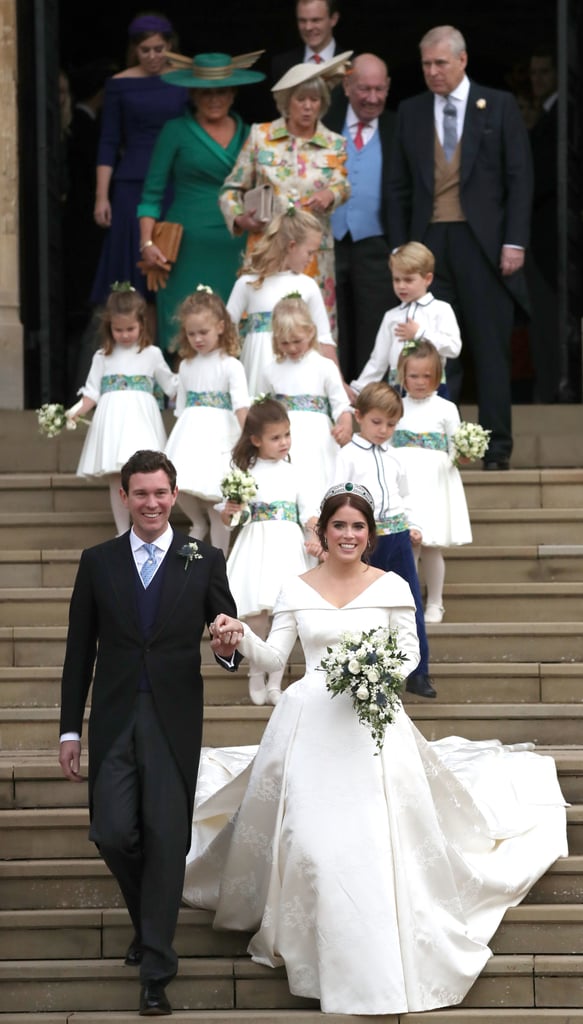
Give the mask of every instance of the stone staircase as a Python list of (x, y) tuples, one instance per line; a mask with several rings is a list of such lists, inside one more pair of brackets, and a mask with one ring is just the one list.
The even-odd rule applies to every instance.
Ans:
[[(448, 554), (444, 623), (428, 627), (437, 701), (407, 698), (410, 715), (428, 739), (455, 733), (472, 738), (496, 736), (507, 742), (532, 740), (556, 758), (568, 810), (569, 856), (553, 865), (520, 906), (508, 912), (492, 942), (493, 956), (461, 1007), (426, 1014), (433, 1024), (583, 1024), (583, 629), (583, 471), (568, 466), (583, 461), (579, 408), (563, 413), (564, 433), (555, 425), (555, 448), (544, 427), (544, 410), (530, 410), (518, 432), (516, 469), (506, 473), (463, 472), (476, 543)], [(86, 787), (63, 781), (56, 760), (60, 668), (64, 650), (68, 602), (81, 548), (113, 534), (106, 489), (79, 481), (73, 475), (81, 438), (74, 434), (52, 441), (37, 438), (33, 413), (0, 415), (0, 1024), (63, 1024), (71, 1018), (81, 1024), (135, 1021), (138, 989), (135, 973), (120, 962), (132, 933), (117, 888), (87, 837)], [(180, 973), (169, 991), (177, 1018), (207, 1024), (317, 1024), (315, 1020), (356, 1023), (363, 1018), (320, 1014), (317, 1004), (290, 996), (284, 971), (254, 966), (246, 955), (247, 935), (212, 931), (210, 914), (183, 907), (177, 933)], [(258, 742), (270, 711), (248, 705), (245, 678), (221, 673), (204, 643), (206, 698), (204, 742), (210, 746)], [(302, 674), (301, 651), (294, 650), (287, 672), (287, 683)], [(400, 1024), (398, 1016), (389, 1016), (386, 1024)]]

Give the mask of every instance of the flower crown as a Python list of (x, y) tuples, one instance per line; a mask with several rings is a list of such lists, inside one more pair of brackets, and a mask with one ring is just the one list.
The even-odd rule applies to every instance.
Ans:
[(365, 500), (374, 512), (374, 500), (370, 492), (365, 486), (349, 482), (345, 482), (331, 487), (325, 494), (321, 504), (321, 510), (327, 500), (337, 495), (346, 494), (356, 494)]
[(131, 293), (136, 291), (135, 287), (133, 287), (129, 281), (115, 281), (111, 286), (111, 293)]
[(409, 339), (403, 344), (402, 353), (404, 355), (408, 355), (417, 350), (423, 342), (424, 339)]
[(198, 284), (196, 290), (196, 292), (204, 292), (208, 294), (214, 294), (213, 290), (210, 286), (203, 284)]
[(283, 295), (283, 299), (301, 299), (303, 298), (300, 292), (296, 290)]

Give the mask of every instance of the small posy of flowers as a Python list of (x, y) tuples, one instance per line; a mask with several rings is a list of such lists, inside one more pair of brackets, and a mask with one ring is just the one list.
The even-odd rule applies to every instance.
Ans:
[(221, 493), (225, 501), (231, 501), (244, 506), (242, 510), (234, 514), (231, 520), (231, 526), (236, 526), (241, 522), (241, 518), (249, 501), (257, 494), (257, 484), (252, 474), (238, 468), (233, 468), (221, 482)]
[(190, 541), (182, 546), (178, 551), (178, 556), (185, 558), (184, 567), (185, 571), (193, 560), (198, 559), (202, 559), (203, 557), (198, 550), (198, 545), (196, 541)]
[(359, 633), (344, 632), (337, 643), (327, 649), (327, 655), (322, 658), (319, 667), (326, 672), (326, 686), (333, 697), (346, 692), (351, 696), (353, 707), (360, 722), (369, 728), (377, 748), (375, 755), (383, 749), (386, 726), (394, 721), (395, 715), (401, 706), (400, 697), (404, 677), (400, 669), (405, 659), (398, 646), (398, 634), (386, 627), (378, 627)]
[(487, 103), (485, 99), (483, 98), (479, 98), (476, 102), (476, 107), (481, 110), (482, 110), (486, 109)]
[(453, 464), (458, 466), (463, 458), (472, 461), (483, 458), (489, 446), (491, 431), (485, 429), (479, 424), (463, 421), (456, 430), (452, 437), (452, 442), (454, 451), (452, 456)]
[(74, 419), (67, 417), (65, 409), (62, 404), (54, 403), (46, 403), (37, 410), (37, 414), (39, 429), (41, 433), (50, 438), (58, 436), (63, 429), (74, 430), (77, 425)]

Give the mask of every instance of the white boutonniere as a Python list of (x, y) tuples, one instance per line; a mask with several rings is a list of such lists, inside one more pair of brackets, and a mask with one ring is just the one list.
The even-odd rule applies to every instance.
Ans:
[(476, 102), (476, 107), (480, 110), (485, 110), (487, 105), (487, 101), (483, 98), (479, 98)]
[(181, 557), (185, 559), (184, 568), (185, 572), (190, 563), (195, 559), (202, 559), (203, 557), (198, 551), (198, 546), (196, 541), (191, 541), (185, 544), (179, 549), (178, 554)]

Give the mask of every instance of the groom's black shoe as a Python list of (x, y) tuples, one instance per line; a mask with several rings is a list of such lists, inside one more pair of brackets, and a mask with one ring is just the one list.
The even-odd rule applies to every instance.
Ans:
[(172, 1014), (172, 1009), (165, 993), (164, 985), (158, 982), (150, 982), (142, 985), (140, 996), (139, 1014), (148, 1016), (167, 1015)]
[(423, 673), (416, 673), (409, 676), (406, 683), (406, 691), (427, 698), (436, 698), (436, 691), (429, 676)]
[(135, 967), (139, 966), (142, 961), (143, 952), (141, 942), (135, 934), (127, 950), (124, 962), (126, 966)]

